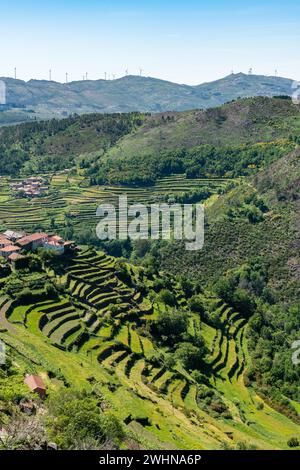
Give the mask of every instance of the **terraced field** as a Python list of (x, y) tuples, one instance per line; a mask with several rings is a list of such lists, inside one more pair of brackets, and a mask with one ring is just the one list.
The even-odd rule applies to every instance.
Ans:
[[(197, 314), (189, 314), (189, 334), (194, 335), (201, 333), (209, 349), (207, 382), (205, 386), (197, 382), (194, 376), (179, 363), (169, 366), (159, 359), (159, 347), (148, 333), (156, 311), (164, 307), (138, 292), (134, 282), (127, 284), (119, 279), (114, 259), (101, 252), (85, 250), (72, 259), (63, 276), (67, 280), (68, 294), (54, 301), (48, 300), (32, 305), (10, 305), (7, 299), (2, 300), (2, 326), (4, 320), (15, 329), (0, 333), (2, 339), (17, 351), (22, 361), (29, 361), (38, 370), (58, 370), (65, 382), (83, 387), (95, 382), (101, 384), (101, 391), (129, 428), (144, 438), (148, 446), (156, 448), (211, 449), (243, 442), (262, 448), (286, 448), (288, 439), (299, 431), (299, 427), (291, 421), (271, 408), (258, 397), (252, 388), (244, 385), (244, 374), (249, 364), (246, 335), (247, 319), (217, 298), (208, 298), (219, 319), (218, 328), (213, 324), (202, 322)], [(173, 288), (179, 305), (184, 309), (183, 295), (174, 282)], [(212, 406), (216, 397), (226, 410), (226, 415), (215, 411)], [(139, 268), (127, 266), (132, 280), (139, 278)], [(154, 280), (144, 279), (150, 290)]]
[(32, 199), (16, 198), (9, 189), (9, 184), (18, 181), (0, 177), (0, 228), (8, 228), (30, 230), (34, 228), (42, 228), (46, 230), (54, 227), (58, 229), (64, 227), (69, 219), (75, 227), (82, 226), (96, 227), (97, 221), (95, 216), (98, 205), (105, 202), (117, 205), (117, 196), (127, 195), (129, 204), (138, 203), (149, 204), (158, 202), (167, 196), (178, 194), (208, 185), (213, 193), (228, 183), (229, 179), (186, 179), (184, 175), (175, 175), (158, 180), (155, 186), (142, 188), (134, 187), (126, 187), (98, 186), (88, 187), (81, 176), (73, 176), (67, 173), (52, 175), (46, 175), (50, 181), (49, 195)]

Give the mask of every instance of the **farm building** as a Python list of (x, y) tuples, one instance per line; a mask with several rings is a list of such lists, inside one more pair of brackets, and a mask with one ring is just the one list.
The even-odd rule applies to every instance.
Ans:
[(16, 193), (20, 196), (31, 197), (36, 197), (40, 196), (45, 193), (48, 189), (48, 187), (46, 186), (41, 186), (46, 183), (45, 179), (41, 177), (31, 177), (27, 179), (20, 182), (10, 184), (10, 189)]
[(48, 234), (41, 232), (37, 233), (25, 236), (18, 240), (18, 244), (21, 248), (34, 251), (39, 247), (43, 247), (48, 238)]
[(2, 238), (4, 235), (4, 237), (12, 242), (15, 242), (25, 236), (25, 233), (23, 232), (18, 232), (10, 230), (6, 230), (2, 235), (1, 233)]
[(26, 375), (24, 382), (29, 388), (32, 392), (36, 393), (41, 397), (39, 398), (44, 399), (46, 395), (46, 387), (41, 377), (34, 375)]
[(4, 258), (8, 259), (10, 255), (14, 254), (12, 253), (17, 253), (21, 248), (17, 246), (11, 245), (7, 245), (7, 246), (0, 248), (0, 256), (4, 257)]
[(11, 264), (15, 265), (14, 264), (17, 260), (25, 258), (24, 257), (24, 256), (16, 252), (14, 252), (8, 256), (8, 260)]
[(16, 254), (20, 250), (34, 251), (39, 247), (54, 251), (58, 254), (62, 254), (66, 251), (73, 251), (77, 248), (74, 241), (66, 241), (61, 237), (53, 233), (51, 235), (44, 232), (39, 232), (31, 234), (19, 233), (8, 230), (0, 235), (0, 256), (3, 256), (11, 262), (13, 263), (21, 257), (20, 253), (18, 257), (10, 255)]
[(49, 236), (43, 244), (43, 247), (46, 249), (53, 250), (59, 253), (63, 253), (64, 251), (64, 241), (61, 237), (57, 235), (52, 235), (54, 236)]
[(11, 241), (9, 240), (5, 237), (1, 235), (0, 236), (0, 248), (4, 248), (3, 247), (11, 245)]

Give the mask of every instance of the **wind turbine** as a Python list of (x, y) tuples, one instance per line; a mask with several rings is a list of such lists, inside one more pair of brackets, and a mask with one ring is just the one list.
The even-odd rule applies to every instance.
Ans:
[(253, 70), (252, 66), (249, 70), (248, 74), (251, 75), (253, 74)]
[(68, 73), (66, 71), (66, 83), (68, 83)]
[(17, 70), (15, 66), (14, 69), (14, 78), (17, 79)]
[(49, 69), (49, 81), (52, 81), (52, 71), (53, 70)]
[(140, 75), (141, 77), (144, 70), (140, 67), (139, 70)]

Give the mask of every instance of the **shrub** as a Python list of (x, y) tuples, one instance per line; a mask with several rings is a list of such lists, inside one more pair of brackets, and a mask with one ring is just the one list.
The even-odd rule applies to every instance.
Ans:
[(198, 347), (195, 346), (190, 343), (181, 343), (177, 349), (175, 355), (176, 358), (182, 363), (183, 367), (189, 370), (199, 369), (202, 363), (203, 355), (202, 350)]
[(154, 333), (158, 334), (163, 341), (167, 343), (173, 344), (177, 341), (181, 339), (183, 334), (187, 331), (188, 322), (188, 318), (185, 312), (178, 311), (174, 310), (176, 311), (159, 313), (158, 318), (154, 325)]
[(84, 442), (89, 439), (98, 444), (98, 448), (106, 441), (112, 441), (117, 447), (125, 435), (121, 424), (117, 418), (111, 414), (104, 414), (99, 405), (99, 399), (94, 397), (90, 394), (83, 392), (66, 391), (63, 393), (56, 393), (52, 395), (49, 401), (49, 419), (47, 424), (49, 433), (52, 439), (63, 449), (72, 449), (80, 447), (80, 442)]
[(166, 304), (170, 306), (174, 306), (176, 304), (176, 300), (174, 294), (170, 291), (167, 289), (163, 289), (160, 293), (158, 297), (158, 300), (161, 302)]
[(287, 442), (287, 443), (290, 448), (294, 448), (299, 446), (300, 444), (298, 438), (294, 437), (290, 438)]

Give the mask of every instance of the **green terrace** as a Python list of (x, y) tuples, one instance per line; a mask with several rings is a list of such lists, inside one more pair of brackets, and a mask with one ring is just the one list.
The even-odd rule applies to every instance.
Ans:
[[(206, 367), (201, 371), (207, 379), (202, 382), (197, 381), (194, 374), (177, 361), (169, 365), (163, 358), (173, 347), (161, 344), (149, 333), (160, 312), (172, 311), (172, 308), (158, 300), (152, 288), (157, 277), (145, 277), (142, 273), (142, 268), (125, 264), (130, 277), (126, 283), (119, 278), (115, 259), (102, 252), (85, 249), (69, 259), (61, 276), (66, 283), (65, 292), (54, 298), (25, 304), (4, 296), (0, 302), (1, 338), (14, 352), (17, 361), (27, 369), (62, 376), (65, 383), (89, 389), (92, 378), (101, 384), (101, 391), (130, 430), (140, 433), (149, 447), (195, 449), (204, 448), (213, 449), (243, 441), (267, 449), (286, 448), (287, 439), (298, 431), (298, 426), (289, 419), (274, 410), (257, 395), (251, 384), (245, 385), (244, 374), (250, 364), (246, 340), (247, 318), (213, 295), (205, 293), (206, 302), (217, 321), (203, 321), (200, 316), (187, 310), (184, 295), (176, 282), (172, 280), (172, 290), (175, 295), (177, 307), (188, 314), (188, 334), (192, 337), (203, 336), (207, 350)], [(137, 287), (136, 279), (142, 279), (146, 289), (143, 295)]]
[(189, 192), (207, 186), (213, 195), (234, 180), (223, 178), (205, 178), (187, 179), (185, 175), (175, 175), (159, 179), (155, 185), (150, 187), (95, 186), (87, 187), (82, 176), (72, 176), (66, 173), (47, 176), (50, 181), (49, 192), (44, 196), (29, 199), (16, 197), (9, 189), (9, 183), (18, 181), (7, 178), (0, 178), (0, 228), (8, 226), (16, 230), (29, 230), (35, 228), (42, 228), (47, 231), (51, 228), (61, 229), (71, 222), (75, 229), (82, 226), (95, 227), (97, 222), (95, 216), (97, 207), (101, 203), (109, 203), (117, 205), (119, 195), (127, 195), (129, 204), (142, 203), (147, 205), (165, 200), (169, 196), (174, 196)]

